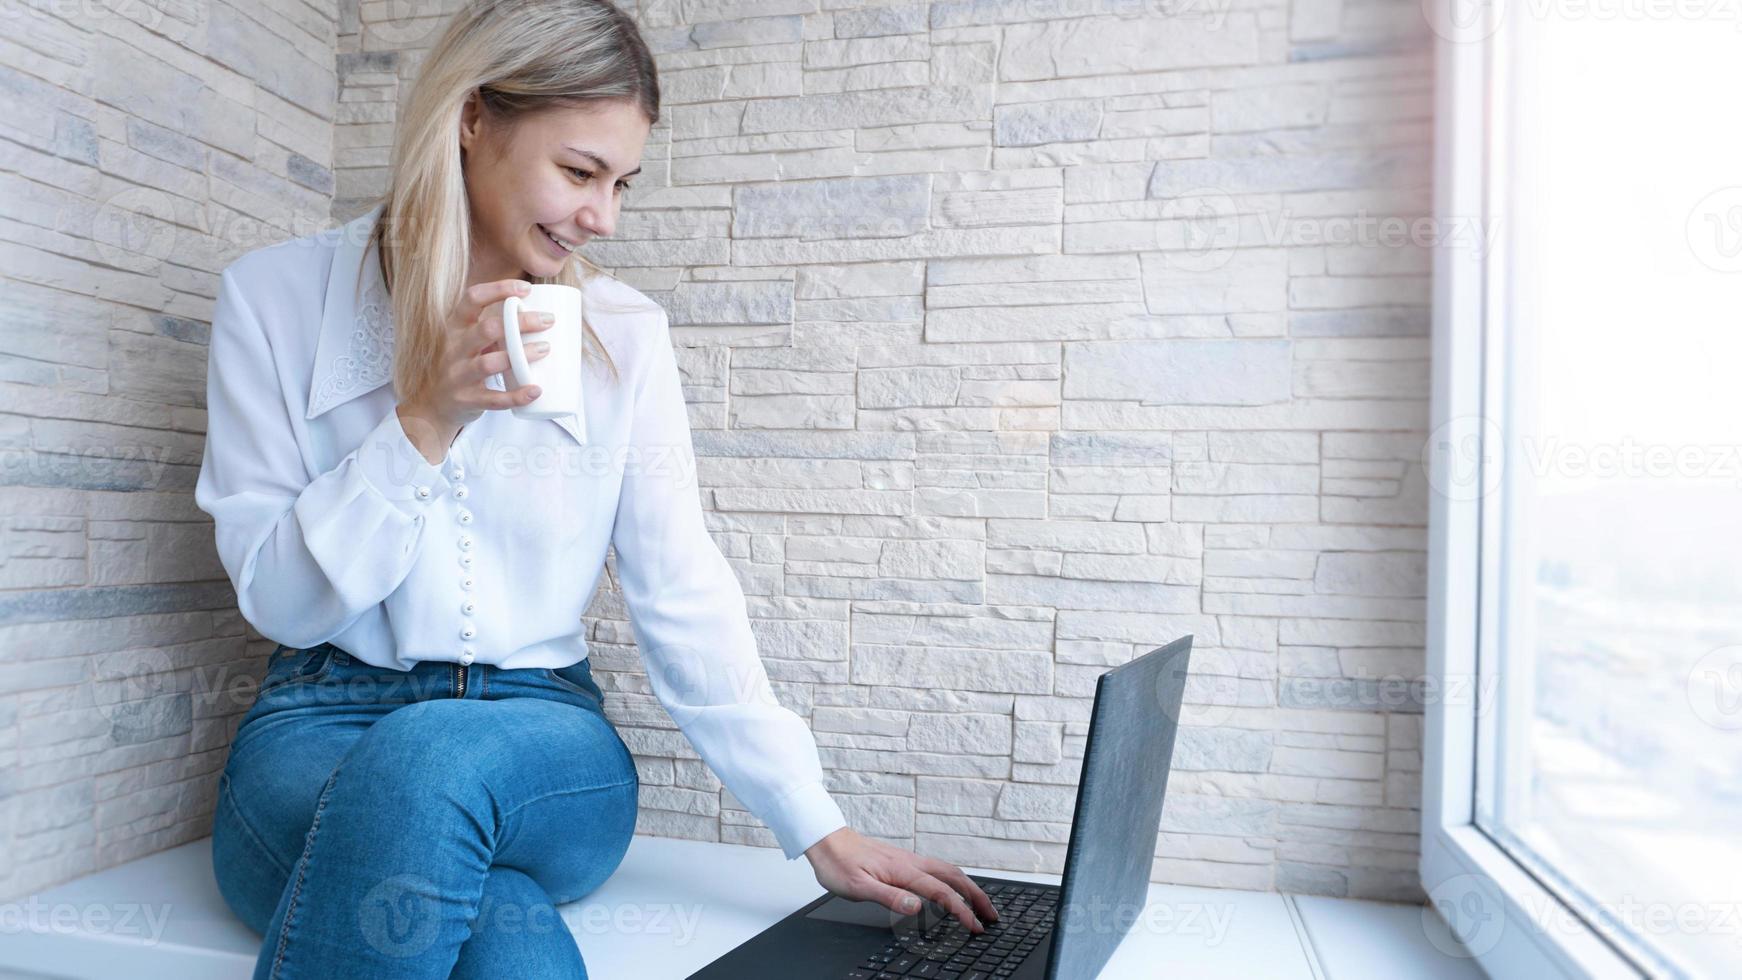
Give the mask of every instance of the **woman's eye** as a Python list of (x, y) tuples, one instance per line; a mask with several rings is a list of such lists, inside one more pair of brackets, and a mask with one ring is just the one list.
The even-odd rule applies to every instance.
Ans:
[[(582, 179), (591, 179), (594, 175), (590, 172), (574, 167), (566, 167), (570, 172)], [(616, 189), (620, 191), (626, 191), (631, 188), (628, 183), (620, 180), (616, 185)]]

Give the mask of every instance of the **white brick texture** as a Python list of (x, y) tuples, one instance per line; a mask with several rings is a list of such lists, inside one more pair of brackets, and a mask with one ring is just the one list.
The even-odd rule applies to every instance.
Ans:
[[(698, 0), (644, 3), (636, 14), (659, 61), (666, 102), (616, 234), (587, 253), (669, 309), (691, 408), (709, 525), (743, 581), (762, 654), (781, 700), (811, 721), (834, 794), (860, 831), (961, 864), (1060, 871), (1096, 675), (1187, 631), (1196, 635), (1194, 670), (1151, 875), (1153, 880), (1420, 902), (1416, 873), (1425, 598), (1428, 249), (1374, 232), (1430, 211), (1430, 36), (1418, 17), (1325, 1), (1200, 8), (1135, 0)], [(97, 5), (23, 5), (0, 78), (24, 111), (0, 121), (4, 185), (0, 436), (6, 455), (0, 589), (0, 896), (14, 895), (202, 835), (246, 680), (271, 646), (240, 621), (190, 491), (201, 451), (204, 345), (216, 271), (239, 251), (352, 216), (383, 186), (397, 108), (454, 0), (213, 3), (163, 7), (144, 25)], [(619, 597), (605, 583), (587, 617), (596, 671), (643, 777), (641, 832), (773, 846), (773, 836), (707, 771), (651, 695)]]

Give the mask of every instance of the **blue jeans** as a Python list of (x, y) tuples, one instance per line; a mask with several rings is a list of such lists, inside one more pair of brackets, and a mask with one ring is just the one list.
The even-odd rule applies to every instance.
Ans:
[(219, 784), (212, 839), (214, 867), (221, 893), (233, 911), (264, 938), (255, 978), (587, 977), (577, 942), (555, 907), (590, 894), (615, 870), (629, 847), (636, 821), (639, 781), (630, 752), (603, 712), (603, 698), (586, 661), (555, 670), (425, 662), (406, 672), (368, 665), (329, 643), (307, 649), (277, 648), (253, 705), (241, 722)]

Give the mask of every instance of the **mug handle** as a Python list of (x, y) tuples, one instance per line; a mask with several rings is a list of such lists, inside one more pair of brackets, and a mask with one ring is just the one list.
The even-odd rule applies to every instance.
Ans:
[(516, 383), (515, 388), (531, 383), (532, 375), (525, 354), (519, 322), (522, 304), (522, 299), (518, 296), (510, 296), (503, 301), (504, 348), (509, 358), (512, 376)]

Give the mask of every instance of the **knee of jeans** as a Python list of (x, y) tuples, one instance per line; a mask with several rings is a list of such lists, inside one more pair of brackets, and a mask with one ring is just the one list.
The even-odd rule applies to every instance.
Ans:
[(411, 704), (393, 711), (369, 726), (338, 767), (355, 784), (390, 790), (395, 786), (414, 785), (421, 789), (413, 798), (434, 805), (443, 801), (487, 804), (487, 789), (478, 775), (485, 762), (503, 752), (498, 740), (509, 735), (476, 726), (478, 702), (439, 699)]
[(347, 769), (354, 771), (361, 766), (384, 766), (399, 770), (443, 769), (443, 758), (451, 760), (457, 744), (465, 740), (454, 738), (463, 713), (472, 709), (474, 703), (456, 699), (435, 699), (410, 704), (391, 711), (371, 724), (358, 738), (345, 760)]

